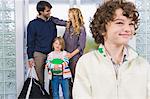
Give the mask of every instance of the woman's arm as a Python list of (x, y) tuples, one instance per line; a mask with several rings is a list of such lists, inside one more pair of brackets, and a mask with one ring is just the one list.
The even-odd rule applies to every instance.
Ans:
[(83, 51), (85, 47), (86, 43), (86, 32), (85, 27), (81, 27), (81, 31), (79, 32), (81, 32), (79, 37), (78, 44), (78, 48), (76, 48), (80, 51)]
[(69, 53), (65, 56), (70, 59), (71, 58), (80, 52), (78, 51), (80, 50), (76, 49), (71, 53)]
[(86, 41), (86, 32), (84, 27), (81, 27), (81, 31), (79, 32), (81, 32), (79, 36), (78, 45), (77, 49), (76, 49), (71, 53), (67, 54), (67, 56), (69, 59), (76, 55), (77, 54), (81, 51), (83, 51), (85, 47)]

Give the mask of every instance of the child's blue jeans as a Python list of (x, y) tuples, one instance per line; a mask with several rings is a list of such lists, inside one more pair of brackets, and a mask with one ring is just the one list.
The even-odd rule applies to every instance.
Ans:
[(63, 95), (64, 99), (70, 99), (69, 96), (69, 83), (68, 79), (64, 79), (62, 78), (64, 77), (60, 76), (53, 75), (51, 82), (52, 86), (52, 89), (53, 99), (59, 99), (59, 85), (61, 84)]

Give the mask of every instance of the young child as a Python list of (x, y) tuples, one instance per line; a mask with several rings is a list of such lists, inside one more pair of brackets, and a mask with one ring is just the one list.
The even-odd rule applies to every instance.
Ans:
[(64, 39), (61, 37), (57, 37), (54, 39), (53, 46), (54, 51), (52, 51), (52, 52), (48, 54), (46, 67), (48, 67), (48, 68), (49, 75), (52, 75), (51, 83), (52, 85), (52, 89), (53, 99), (59, 99), (59, 85), (61, 85), (64, 99), (69, 99), (69, 84), (68, 79), (72, 77), (71, 74), (71, 72), (68, 65), (69, 61), (67, 57), (65, 57), (67, 53), (64, 49), (65, 44), (64, 43)]

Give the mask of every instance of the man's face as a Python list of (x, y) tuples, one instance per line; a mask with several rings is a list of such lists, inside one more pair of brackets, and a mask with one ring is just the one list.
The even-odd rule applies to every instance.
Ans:
[(51, 9), (46, 6), (45, 5), (45, 10), (43, 11), (41, 11), (41, 15), (46, 18), (46, 19), (50, 17), (51, 11)]

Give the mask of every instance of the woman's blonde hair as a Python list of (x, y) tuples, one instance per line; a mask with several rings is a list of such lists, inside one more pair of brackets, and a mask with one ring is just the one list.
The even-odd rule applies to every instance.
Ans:
[(73, 34), (78, 35), (80, 34), (80, 27), (84, 25), (83, 17), (81, 12), (80, 9), (76, 8), (70, 8), (69, 10), (69, 14), (72, 14), (72, 17), (71, 21), (70, 19), (71, 23), (70, 22), (67, 28), (68, 30), (71, 25), (72, 25), (74, 30)]
[[(53, 42), (54, 45), (54, 42), (58, 40), (61, 46), (61, 48), (62, 52), (65, 48), (65, 44), (64, 39), (60, 36), (58, 37), (56, 37)], [(54, 46), (51, 47), (54, 48)]]

